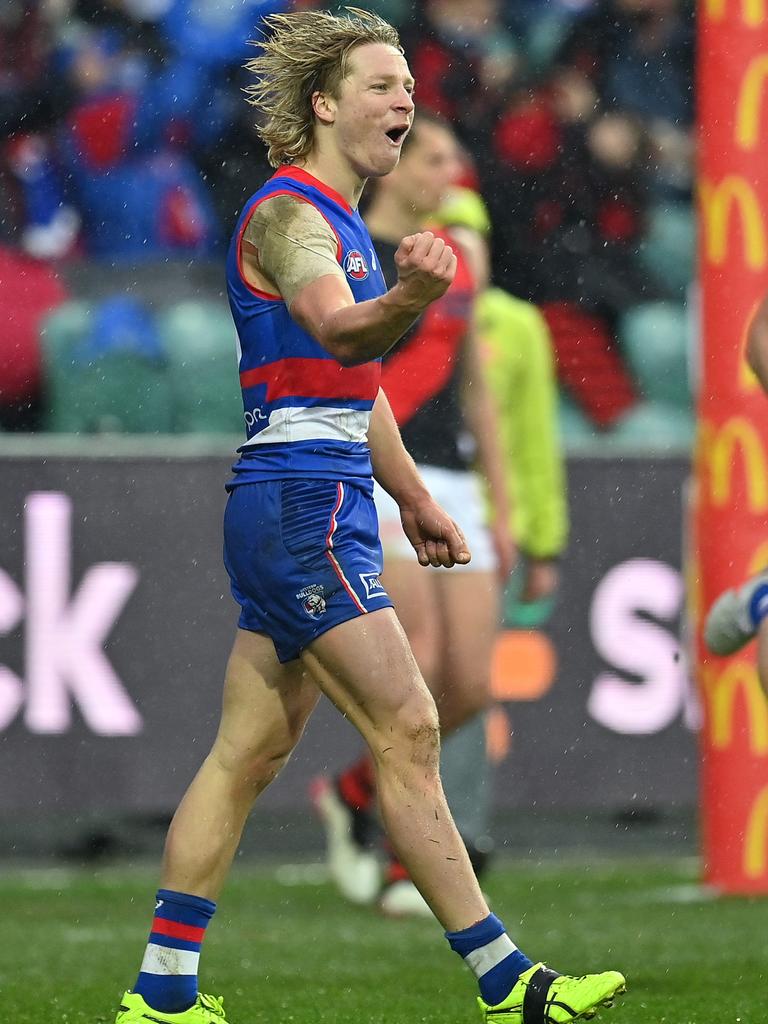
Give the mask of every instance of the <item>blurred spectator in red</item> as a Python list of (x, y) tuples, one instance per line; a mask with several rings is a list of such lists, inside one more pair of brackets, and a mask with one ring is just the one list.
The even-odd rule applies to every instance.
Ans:
[(647, 138), (640, 121), (618, 112), (603, 112), (591, 81), (572, 69), (558, 70), (534, 92), (518, 90), (500, 116), (493, 141), (494, 164), (486, 169), (485, 187), (493, 213), (497, 244), (494, 274), (505, 289), (542, 305), (552, 330), (561, 380), (597, 426), (610, 426), (634, 404), (637, 396), (613, 340), (616, 321), (626, 309), (655, 296), (637, 263), (637, 250), (645, 229)]
[(40, 426), (41, 412), (41, 358), (39, 344), (40, 327), (47, 313), (67, 299), (67, 292), (52, 270), (45, 264), (9, 247), (0, 246), (0, 321), (4, 325), (0, 337), (0, 430), (34, 430)]

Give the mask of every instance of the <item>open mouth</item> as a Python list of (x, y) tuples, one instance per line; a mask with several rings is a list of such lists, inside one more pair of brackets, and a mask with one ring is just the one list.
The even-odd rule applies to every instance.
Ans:
[(398, 126), (391, 129), (385, 133), (392, 143), (396, 145), (400, 145), (408, 131), (408, 126)]

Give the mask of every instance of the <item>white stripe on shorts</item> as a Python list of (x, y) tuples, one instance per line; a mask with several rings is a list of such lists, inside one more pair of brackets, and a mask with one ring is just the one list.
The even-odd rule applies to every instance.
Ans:
[(495, 967), (518, 948), (515, 945), (506, 933), (504, 933), (484, 946), (472, 951), (464, 958), (477, 978), (480, 978)]
[(163, 946), (150, 942), (147, 946), (140, 970), (141, 972), (157, 975), (197, 975), (200, 955), (199, 951), (184, 950)]

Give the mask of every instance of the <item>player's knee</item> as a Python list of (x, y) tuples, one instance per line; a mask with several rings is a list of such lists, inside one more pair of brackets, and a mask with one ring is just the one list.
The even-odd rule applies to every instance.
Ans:
[(249, 787), (261, 790), (277, 776), (289, 759), (298, 739), (287, 733), (278, 739), (273, 738), (256, 747), (240, 747), (219, 737), (213, 749), (211, 755), (219, 768), (232, 778), (234, 785)]
[(389, 733), (390, 737), (389, 748), (385, 746), (382, 752), (389, 752), (401, 765), (438, 770), (440, 749), (440, 729), (437, 711), (433, 700), (429, 696), (406, 703), (399, 711)]

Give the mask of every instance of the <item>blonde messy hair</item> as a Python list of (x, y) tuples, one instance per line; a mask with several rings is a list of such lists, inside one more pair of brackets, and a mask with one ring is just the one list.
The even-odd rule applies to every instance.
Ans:
[(339, 17), (323, 11), (307, 11), (265, 16), (266, 39), (252, 42), (263, 51), (245, 67), (257, 76), (257, 80), (246, 88), (247, 101), (261, 112), (263, 119), (257, 130), (268, 149), (268, 160), (273, 167), (305, 157), (313, 146), (315, 120), (311, 98), (318, 90), (338, 98), (341, 82), (347, 77), (349, 55), (355, 47), (372, 43), (382, 43), (402, 50), (396, 29), (376, 14), (359, 8), (347, 7), (348, 16)]

